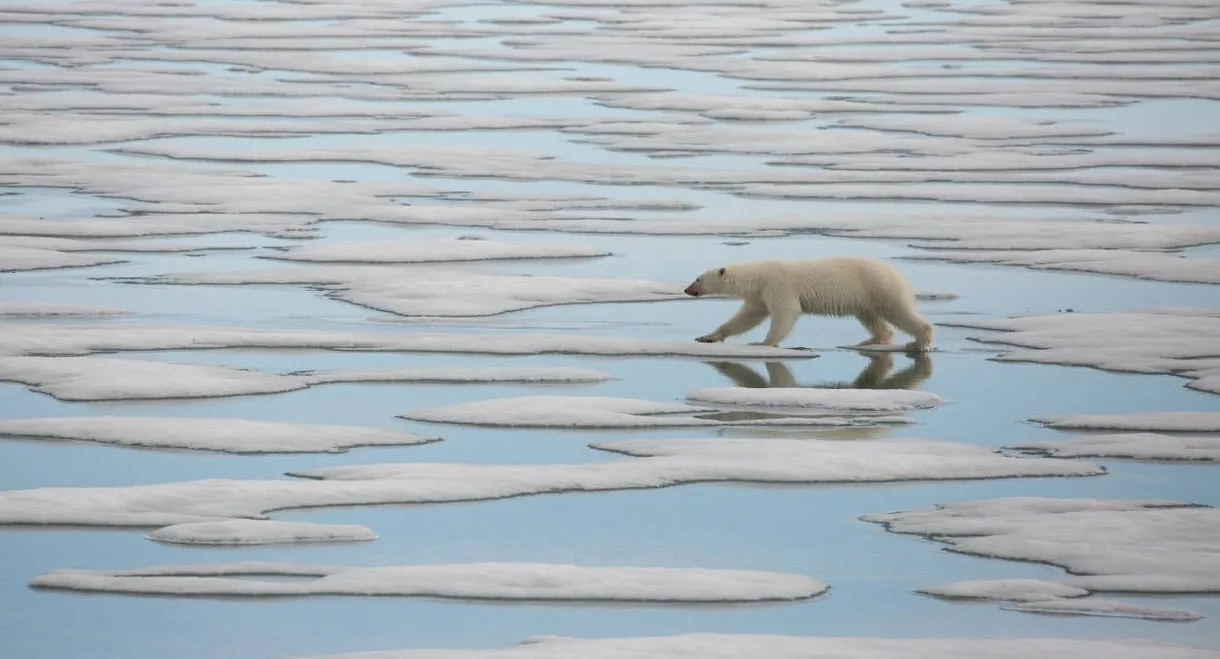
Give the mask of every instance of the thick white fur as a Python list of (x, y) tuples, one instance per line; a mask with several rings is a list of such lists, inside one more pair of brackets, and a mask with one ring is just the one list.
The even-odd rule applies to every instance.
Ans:
[(889, 344), (893, 337), (892, 325), (915, 338), (906, 347), (912, 350), (929, 350), (933, 337), (933, 326), (915, 309), (916, 299), (905, 279), (897, 270), (882, 261), (861, 257), (838, 257), (808, 261), (762, 261), (742, 263), (709, 270), (700, 275), (687, 289), (688, 294), (725, 296), (744, 300), (743, 306), (737, 313), (714, 331), (697, 339), (702, 342), (717, 342), (753, 329), (770, 316), (771, 321), (768, 333), (761, 345), (777, 346), (791, 331), (801, 313), (839, 317), (856, 316), (871, 336), (858, 345)]

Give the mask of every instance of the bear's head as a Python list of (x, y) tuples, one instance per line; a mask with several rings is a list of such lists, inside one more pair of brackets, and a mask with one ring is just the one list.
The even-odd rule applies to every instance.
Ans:
[(726, 268), (722, 267), (709, 270), (698, 276), (684, 291), (687, 295), (698, 297), (703, 295), (723, 293), (724, 289), (724, 279), (726, 272)]

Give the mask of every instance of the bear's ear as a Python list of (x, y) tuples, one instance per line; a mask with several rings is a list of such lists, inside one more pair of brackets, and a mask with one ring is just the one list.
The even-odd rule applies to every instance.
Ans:
[(719, 269), (718, 273), (720, 276), (724, 276), (725, 275), (726, 269), (722, 267), (722, 268)]

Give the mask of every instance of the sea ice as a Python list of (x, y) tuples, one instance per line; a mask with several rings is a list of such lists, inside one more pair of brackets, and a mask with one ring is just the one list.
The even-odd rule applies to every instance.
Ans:
[(903, 257), (910, 259), (947, 261), (957, 263), (988, 263), (1025, 266), (1036, 269), (1072, 271), (1129, 276), (1144, 279), (1164, 281), (1215, 284), (1220, 283), (1220, 259), (1189, 257), (1178, 254), (1109, 249), (1050, 249), (1044, 250), (1000, 251), (937, 251)]
[(996, 358), (1000, 361), (1027, 362), (1089, 366), (1114, 371), (1179, 375), (1193, 380), (1187, 387), (1220, 394), (1220, 362), (1213, 358), (1220, 353), (1220, 318), (1203, 309), (1198, 315), (1188, 315), (1179, 309), (1167, 314), (1150, 311), (1123, 313), (1068, 313), (990, 320), (969, 320), (941, 321), (942, 325), (984, 329), (991, 332), (967, 338), (985, 343), (1003, 344), (1018, 347)]
[(877, 390), (861, 389), (781, 388), (747, 388), (736, 387), (700, 389), (689, 394), (685, 397), (692, 402), (722, 406), (769, 408), (785, 408), (849, 413), (899, 412), (936, 407), (945, 401), (937, 395), (919, 391), (899, 389)]
[(1108, 640), (1057, 638), (883, 638), (795, 636), (739, 634), (688, 634), (672, 636), (585, 639), (550, 636), (528, 638), (513, 646), (491, 649), (424, 649), (372, 651), (297, 658), (302, 659), (573, 659), (711, 659), (750, 657), (773, 659), (986, 659), (1208, 659), (1220, 658), (1220, 651), (1130, 639)]
[(243, 453), (343, 452), (353, 447), (412, 445), (440, 440), (400, 430), (346, 426), (274, 422), (227, 418), (181, 417), (131, 417), (102, 416), (96, 417), (34, 418), (0, 420), (0, 437), (33, 438), (48, 440), (87, 441), (135, 447), (183, 449)]
[(562, 367), (406, 368), (305, 371), (281, 375), (217, 365), (200, 365), (100, 357), (14, 357), (0, 356), (0, 381), (18, 382), (59, 399), (75, 401), (223, 397), (287, 392), (325, 384), (367, 382), (432, 383), (591, 383), (611, 379), (607, 374), (586, 369)]
[(6, 272), (92, 266), (124, 263), (126, 259), (120, 259), (109, 256), (62, 252), (57, 250), (26, 247), (11, 247), (0, 245), (0, 272)]
[(77, 355), (132, 350), (180, 350), (237, 348), (334, 350), (345, 351), (507, 355), (565, 354), (611, 356), (756, 358), (761, 359), (809, 359), (819, 357), (813, 351), (740, 344), (709, 344), (692, 341), (659, 341), (635, 338), (562, 334), (476, 333), (389, 333), (176, 325), (72, 325), (41, 323), (24, 323), (8, 326), (0, 335), (0, 355)]
[(1038, 601), (1059, 598), (1071, 598), (1087, 596), (1090, 591), (1058, 582), (1033, 579), (996, 579), (992, 580), (962, 581), (931, 587), (921, 588), (916, 592), (952, 599), (975, 599), (999, 601)]
[(1220, 412), (1185, 412), (1163, 411), (1101, 415), (1071, 415), (1042, 417), (1031, 420), (1052, 428), (1062, 430), (1105, 430), (1163, 432), (1220, 432)]
[(1126, 458), (1146, 460), (1220, 461), (1220, 435), (1171, 435), (1143, 432), (1113, 434), (1090, 434), (1061, 440), (1029, 442), (1011, 445), (1008, 448), (1057, 457)]
[(476, 501), (537, 494), (651, 488), (706, 482), (834, 483), (974, 479), (1009, 477), (1094, 476), (1105, 471), (1086, 461), (1038, 459), (1007, 456), (982, 446), (925, 440), (886, 440), (847, 442), (776, 439), (715, 439), (697, 440), (623, 440), (593, 444), (593, 448), (633, 456), (629, 459), (581, 464), (482, 464), (419, 462), (327, 467), (292, 472), (293, 480), (208, 480), (125, 487), (89, 488), (46, 488), (0, 492), (0, 524), (153, 527), (199, 521), (220, 521), (238, 517), (259, 518), (274, 510), (401, 503), (438, 503)]
[[(154, 595), (251, 597), (330, 595), (435, 597), (461, 599), (559, 601), (691, 602), (719, 603), (799, 600), (813, 598), (829, 589), (825, 583), (802, 575), (761, 571), (648, 567), (590, 567), (560, 564), (484, 563), (366, 567), (340, 567), (251, 562), (245, 563), (152, 568), (131, 570), (56, 570), (29, 581), (34, 588)], [(299, 580), (258, 580), (259, 576), (306, 577)]]
[(333, 243), (317, 243), (291, 247), (269, 258), (298, 261), (356, 263), (411, 263), (477, 261), (520, 259), (586, 258), (611, 255), (607, 250), (555, 243), (525, 243), (482, 240), (476, 241), (454, 239), (404, 242), (380, 241), (357, 241)]
[(911, 423), (911, 419), (901, 416), (871, 416), (850, 418), (825, 416), (780, 416), (721, 420), (712, 418), (715, 414), (725, 412), (722, 408), (658, 402), (628, 398), (553, 396), (527, 396), (477, 401), (415, 411), (402, 415), (406, 419), (436, 423), (531, 428), (666, 428), (731, 425), (795, 425), (824, 426), (868, 425), (880, 423)]
[(375, 540), (377, 536), (369, 528), (359, 525), (346, 525), (243, 519), (221, 521), (184, 523), (163, 527), (148, 534), (148, 539), (170, 544), (201, 545), (230, 545), (234, 546), (322, 542), (350, 542)]
[(1161, 500), (1122, 500), (1016, 497), (941, 504), (931, 509), (868, 515), (861, 519), (885, 525), (891, 532), (921, 535), (948, 545), (951, 551), (988, 557), (1047, 563), (1063, 567), (1076, 576), (1063, 582), (1093, 592), (1220, 592), (1220, 555), (1213, 550), (1220, 538), (1220, 509)]
[(1190, 610), (1174, 608), (1155, 608), (1118, 601), (1089, 597), (1078, 599), (1055, 599), (1021, 602), (1000, 606), (1005, 610), (1050, 614), (1133, 618), (1150, 620), (1189, 621), (1201, 619), (1202, 615)]
[(0, 317), (40, 317), (44, 316), (85, 317), (93, 317), (127, 315), (129, 312), (115, 308), (72, 303), (34, 302), (0, 301)]
[(221, 285), (266, 284), (295, 284), (321, 288), (331, 297), (369, 308), (405, 316), (455, 317), (486, 316), (546, 306), (591, 303), (634, 302), (685, 299), (681, 283), (626, 279), (603, 279), (501, 274), (455, 270), (356, 265), (309, 266), (239, 272), (207, 272), (163, 275), (145, 278), (124, 278), (129, 282), (145, 284), (198, 284)]

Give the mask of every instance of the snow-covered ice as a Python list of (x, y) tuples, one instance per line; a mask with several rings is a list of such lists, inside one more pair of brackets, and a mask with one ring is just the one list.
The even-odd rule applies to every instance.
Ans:
[(683, 284), (631, 279), (604, 279), (500, 274), (442, 269), (405, 268), (390, 266), (334, 265), (306, 266), (238, 272), (209, 272), (161, 275), (153, 277), (124, 279), (139, 284), (236, 285), (271, 284), (312, 286), (325, 290), (330, 297), (373, 309), (405, 316), (486, 316), (547, 306), (571, 304), (654, 301), (684, 299)]
[(556, 243), (534, 243), (452, 239), (402, 242), (382, 241), (358, 241), (308, 244), (291, 247), (271, 257), (284, 260), (347, 263), (416, 263), (534, 259), (586, 258), (611, 255), (608, 250)]
[(1119, 414), (1089, 415), (1064, 415), (1035, 418), (1031, 420), (1043, 424), (1048, 427), (1061, 430), (1099, 430), (1147, 432), (1220, 432), (1220, 412), (1198, 411), (1160, 411)]
[(1003, 605), (999, 608), (1006, 610), (1050, 614), (1133, 618), (1149, 620), (1182, 621), (1191, 621), (1201, 619), (1202, 615), (1191, 610), (1176, 608), (1156, 608), (1125, 602), (1089, 597), (1078, 599), (1056, 599), (1021, 602)]
[(177, 325), (76, 325), (25, 323), (5, 328), (0, 334), (0, 355), (86, 355), (102, 352), (133, 350), (166, 350), (248, 348), (461, 354), (518, 355), (551, 354), (658, 357), (724, 357), (786, 359), (809, 359), (818, 357), (813, 351), (741, 344), (710, 344), (691, 341), (662, 341), (638, 338), (565, 334), (487, 333), (390, 333)]
[(1220, 435), (1170, 435), (1146, 432), (1131, 432), (1112, 434), (1090, 434), (1058, 440), (1027, 442), (1012, 444), (1008, 448), (1057, 457), (1124, 458), (1149, 460), (1220, 461)]
[(784, 425), (839, 426), (884, 423), (911, 423), (911, 418), (900, 416), (866, 416), (851, 417), (783, 415), (756, 418), (719, 420), (711, 417), (724, 411), (723, 407), (700, 406), (625, 398), (562, 396), (525, 396), (477, 401), (414, 411), (401, 415), (406, 419), (436, 423), (531, 428), (652, 428), (733, 425)]
[(697, 403), (725, 406), (755, 408), (783, 408), (851, 413), (899, 412), (936, 407), (945, 401), (938, 396), (927, 392), (899, 389), (835, 389), (779, 387), (756, 388), (730, 387), (701, 389), (687, 394), (687, 400)]
[(361, 525), (339, 524), (326, 524), (247, 519), (184, 523), (163, 527), (148, 534), (149, 539), (169, 544), (238, 546), (322, 542), (350, 542), (375, 540), (377, 536), (369, 529)]
[(351, 448), (369, 446), (393, 446), (419, 444), (440, 440), (400, 430), (346, 426), (260, 421), (244, 419), (193, 417), (138, 417), (96, 416), (91, 417), (33, 418), (0, 420), (0, 437), (33, 438), (48, 440), (83, 441), (134, 447), (196, 450), (254, 454), (259, 453), (342, 452)]
[(22, 302), (0, 301), (0, 317), (98, 317), (128, 315), (130, 312), (110, 307), (70, 303), (36, 302)]
[(427, 383), (542, 383), (567, 384), (600, 382), (611, 378), (603, 372), (568, 367), (404, 368), (309, 371), (286, 374), (276, 374), (217, 365), (186, 364), (103, 357), (70, 357), (0, 356), (0, 381), (18, 382), (59, 399), (69, 401), (199, 398), (279, 393), (334, 383), (373, 382)]
[(1075, 575), (1062, 583), (1095, 592), (1201, 593), (1220, 592), (1220, 555), (1213, 550), (1220, 539), (1220, 509), (1169, 501), (1015, 497), (941, 504), (934, 508), (868, 515), (861, 519), (885, 525), (891, 532), (922, 535), (947, 545), (952, 551), (995, 558), (1041, 562), (1061, 566)]
[[(252, 562), (231, 564), (171, 566), (131, 570), (57, 570), (31, 579), (30, 586), (37, 588), (152, 595), (245, 597), (350, 595), (355, 596), (402, 596), (494, 600), (663, 602), (697, 602), (720, 603), (797, 600), (813, 598), (829, 589), (825, 583), (803, 575), (747, 570), (644, 567), (590, 567), (564, 564), (482, 563), (369, 567), (341, 567)], [(306, 577), (300, 580), (258, 580), (259, 576)]]
[(1088, 596), (1089, 591), (1084, 589), (1057, 582), (1034, 579), (997, 579), (985, 580), (962, 581), (936, 586), (921, 588), (916, 592), (952, 599), (973, 599), (1003, 601), (1038, 601), (1059, 598), (1072, 598)]
[(0, 524), (116, 526), (160, 526), (189, 522), (262, 517), (273, 510), (400, 503), (438, 503), (472, 501), (551, 493), (651, 488), (706, 482), (844, 483), (1054, 476), (1094, 476), (1105, 472), (1096, 465), (1083, 461), (1011, 457), (977, 445), (926, 440), (884, 440), (848, 442), (776, 439), (718, 439), (619, 440), (594, 444), (593, 448), (627, 455), (631, 458), (585, 464), (480, 464), (421, 462), (325, 467), (295, 471), (289, 480), (245, 480), (217, 479), (125, 487), (87, 488), (45, 488), (0, 492)]
[(1178, 375), (1193, 380), (1186, 386), (1211, 393), (1220, 393), (1220, 361), (1213, 358), (1220, 353), (1220, 318), (1203, 308), (1197, 315), (1189, 315), (1181, 308), (1168, 313), (1152, 310), (1124, 313), (1068, 313), (990, 320), (967, 320), (940, 321), (943, 325), (990, 330), (985, 334), (971, 335), (970, 339), (985, 343), (1017, 346), (995, 359), (1006, 361), (1089, 366), (1114, 371)]
[(1173, 254), (1127, 250), (1087, 249), (1049, 249), (1013, 251), (937, 251), (905, 257), (911, 259), (948, 261), (958, 263), (988, 263), (1025, 266), (1036, 269), (1061, 270), (1129, 276), (1144, 279), (1177, 282), (1219, 284), (1220, 280), (1220, 259), (1195, 257)]
[(531, 637), (508, 647), (489, 649), (430, 649), (384, 650), (314, 656), (307, 659), (573, 659), (700, 659), (744, 657), (764, 657), (771, 659), (1001, 659), (1218, 659), (1220, 651), (1130, 639), (1112, 640), (1062, 638), (882, 638), (797, 636), (705, 633), (670, 636), (584, 639), (553, 636)]

